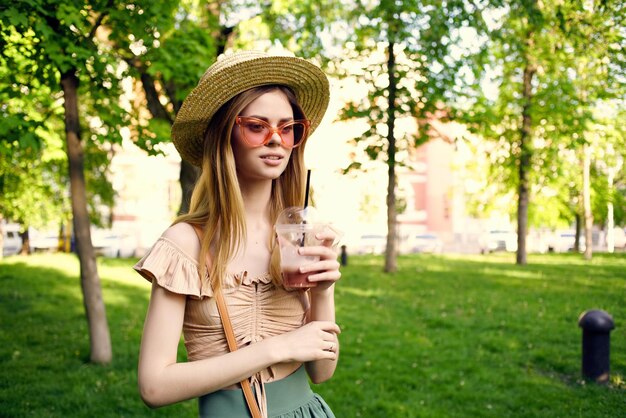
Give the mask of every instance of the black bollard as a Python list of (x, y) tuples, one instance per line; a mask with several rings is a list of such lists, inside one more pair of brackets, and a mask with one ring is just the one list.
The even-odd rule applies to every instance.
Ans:
[(346, 266), (348, 261), (347, 249), (346, 245), (341, 245), (340, 263), (341, 263), (342, 266)]
[(584, 378), (592, 380), (598, 383), (607, 383), (609, 379), (610, 361), (610, 333), (614, 328), (614, 323), (612, 318), (607, 312), (600, 310), (589, 310), (581, 314), (579, 318), (578, 325), (583, 329), (582, 342), (582, 373)]

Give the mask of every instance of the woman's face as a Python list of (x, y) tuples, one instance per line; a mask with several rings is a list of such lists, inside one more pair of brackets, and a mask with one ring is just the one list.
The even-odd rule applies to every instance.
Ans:
[[(281, 138), (275, 132), (267, 144), (253, 148), (243, 140), (239, 125), (235, 124), (232, 133), (232, 144), (239, 181), (255, 181), (276, 179), (283, 173), (288, 163), (292, 150), (281, 146)], [(285, 94), (278, 89), (264, 94), (253, 101), (238, 116), (257, 118), (269, 123), (273, 128), (293, 120), (293, 110)]]

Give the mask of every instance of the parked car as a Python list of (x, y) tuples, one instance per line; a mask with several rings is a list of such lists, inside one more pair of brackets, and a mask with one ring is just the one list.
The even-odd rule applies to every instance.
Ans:
[(484, 254), (499, 251), (513, 252), (517, 251), (517, 236), (516, 232), (504, 230), (491, 230), (481, 236), (479, 240), (479, 246), (481, 254)]
[(3, 256), (7, 256), (19, 254), (21, 250), (22, 246), (22, 239), (19, 233), (20, 231), (20, 224), (15, 224), (9, 223), (1, 226), (2, 230), (3, 238), (3, 246), (2, 250)]
[(530, 230), (526, 238), (526, 249), (528, 253), (537, 253), (544, 254), (550, 251), (550, 243), (551, 235), (549, 231), (543, 230)]
[(617, 227), (613, 229), (614, 249), (617, 250), (626, 250), (626, 228), (617, 228)]
[(59, 236), (58, 232), (41, 232), (33, 230), (30, 233), (29, 241), (30, 251), (31, 253), (38, 252), (55, 252), (59, 250), (60, 244)]
[(356, 248), (352, 250), (348, 247), (348, 251), (358, 254), (382, 254), (385, 252), (387, 239), (387, 235), (383, 234), (363, 234), (360, 238), (357, 244), (356, 243)]
[(137, 248), (136, 241), (131, 235), (105, 230), (97, 230), (92, 235), (92, 244), (97, 255), (114, 258), (126, 258), (135, 256), (136, 246)]
[[(575, 237), (576, 233), (575, 230), (557, 230), (553, 235), (550, 241), (550, 251), (560, 253), (565, 252), (574, 251), (575, 243)], [(584, 251), (586, 246), (585, 245), (585, 238), (582, 232), (579, 237), (580, 241), (579, 251)]]
[(406, 247), (408, 253), (441, 253), (443, 249), (443, 242), (436, 234), (432, 233), (423, 233), (419, 234), (412, 235), (407, 238)]

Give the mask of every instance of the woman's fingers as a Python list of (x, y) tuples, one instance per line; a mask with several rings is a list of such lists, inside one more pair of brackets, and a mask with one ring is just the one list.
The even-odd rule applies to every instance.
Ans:
[(341, 329), (335, 322), (331, 321), (313, 321), (304, 326), (315, 327), (325, 333), (320, 335), (325, 339), (334, 338), (334, 335), (341, 333)]
[(307, 276), (310, 282), (315, 282), (328, 281), (329, 285), (341, 278), (341, 274), (339, 270), (340, 264), (337, 260), (337, 256), (332, 248), (320, 246), (314, 247), (302, 247), (298, 249), (299, 254), (310, 256), (319, 256), (320, 260), (316, 261), (300, 266), (300, 273), (312, 273)]
[(322, 245), (327, 247), (331, 247), (335, 241), (336, 237), (334, 234), (318, 233), (317, 235), (316, 233), (316, 238), (321, 241), (322, 241)]
[(322, 241), (322, 245), (328, 247), (333, 247), (337, 243), (339, 239), (343, 234), (332, 226), (327, 226), (323, 231), (316, 233), (315, 237), (319, 240)]
[(341, 277), (341, 273), (338, 271), (323, 271), (323, 272), (312, 274), (307, 277), (308, 281), (313, 282), (318, 282), (323, 281), (334, 282), (338, 281)]
[(288, 356), (288, 360), (299, 361), (305, 362), (323, 359), (336, 359), (338, 354), (338, 340), (337, 336), (341, 331), (338, 325), (331, 321), (313, 321), (296, 330), (295, 330), (275, 338), (286, 339), (286, 343), (281, 343), (280, 347), (288, 347), (291, 354)]
[(333, 259), (334, 260), (322, 260), (306, 264), (300, 267), (300, 272), (303, 273), (316, 272), (320, 271), (337, 270), (339, 269), (340, 265), (337, 261)]
[(320, 348), (325, 353), (321, 354), (329, 357), (326, 358), (335, 358), (338, 351), (338, 340), (337, 336), (340, 332), (339, 326), (333, 322), (325, 321), (317, 321), (310, 323), (320, 328), (321, 333), (319, 334)]
[(307, 277), (310, 282), (325, 281), (330, 281), (335, 282), (341, 278), (341, 273), (339, 269), (340, 264), (335, 260), (323, 260), (321, 261), (315, 262), (301, 266), (299, 271), (302, 273), (313, 273), (307, 276)]
[(335, 252), (332, 248), (324, 246), (310, 246), (308, 247), (302, 247), (298, 248), (298, 254), (308, 256), (318, 256), (322, 259), (331, 259), (336, 260), (337, 256)]

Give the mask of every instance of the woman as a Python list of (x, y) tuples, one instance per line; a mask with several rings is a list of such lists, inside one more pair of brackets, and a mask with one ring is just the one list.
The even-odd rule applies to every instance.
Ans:
[[(305, 190), (303, 154), (308, 135), (321, 121), (329, 101), (329, 81), (319, 68), (302, 59), (247, 51), (223, 56), (209, 69), (185, 101), (172, 128), (173, 142), (183, 158), (203, 169), (193, 192), (189, 213), (176, 220), (134, 268), (152, 283), (151, 299), (145, 322), (139, 360), (138, 376), (141, 395), (147, 406), (156, 407), (199, 396), (200, 416), (229, 417), (248, 416), (248, 408), (238, 381), (249, 380), (262, 416), (298, 416), (333, 417), (330, 407), (309, 388), (307, 374), (315, 384), (331, 378), (337, 365), (339, 347), (337, 335), (340, 331), (335, 322), (334, 283), (341, 277), (332, 244), (336, 237), (331, 230), (317, 237), (324, 245), (299, 249), (301, 254), (318, 255), (319, 260), (301, 268), (316, 286), (307, 291), (288, 291), (282, 285), (277, 259), (273, 226), (279, 212), (287, 206), (303, 206)], [(229, 352), (215, 299), (218, 291), (223, 293), (236, 339), (237, 350)], [(175, 357), (182, 328), (189, 361), (178, 364)]]

